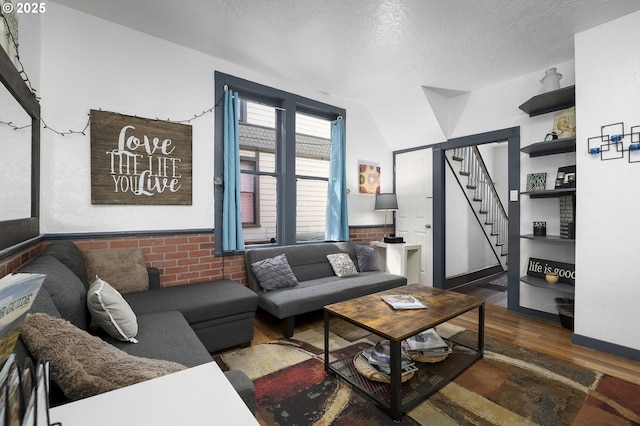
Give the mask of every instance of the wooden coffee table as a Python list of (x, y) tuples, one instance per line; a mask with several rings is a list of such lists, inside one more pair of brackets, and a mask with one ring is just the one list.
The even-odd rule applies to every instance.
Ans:
[[(387, 410), (394, 420), (400, 420), (405, 412), (447, 384), (483, 356), (485, 303), (482, 299), (454, 292), (413, 284), (329, 305), (324, 307), (324, 358), (326, 371), (337, 375)], [(474, 309), (478, 309), (478, 323), (477, 344), (473, 348), (458, 342), (452, 342), (453, 352), (445, 360), (438, 363), (415, 363), (419, 368), (414, 377), (402, 384), (401, 379), (401, 341), (427, 329), (431, 328)], [(329, 361), (329, 316), (337, 316), (380, 337), (380, 340), (390, 340), (391, 364), (390, 384), (371, 381), (358, 373), (354, 365), (354, 355)], [(395, 310), (379, 297), (385, 294), (410, 294), (421, 301), (428, 308), (413, 310)]]

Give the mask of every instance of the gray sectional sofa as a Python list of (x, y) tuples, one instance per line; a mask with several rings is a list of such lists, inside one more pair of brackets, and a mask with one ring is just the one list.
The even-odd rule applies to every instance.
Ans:
[[(355, 265), (359, 264), (356, 254), (356, 244), (349, 242), (339, 242), (337, 243), (314, 243), (253, 249), (245, 251), (249, 287), (258, 294), (258, 307), (263, 310), (284, 321), (284, 337), (292, 337), (296, 315), (321, 309), (326, 305), (401, 286), (408, 284), (405, 277), (381, 271), (358, 271), (357, 275), (340, 278), (336, 275), (326, 255), (341, 253), (347, 253)], [(271, 290), (264, 290), (251, 265), (273, 258), (284, 253), (288, 263), (299, 284), (293, 286)]]
[[(235, 345), (250, 345), (253, 335), (253, 322), (257, 304), (257, 295), (244, 286), (227, 280), (165, 288), (160, 288), (158, 270), (150, 269), (149, 290), (123, 295), (137, 317), (138, 328), (137, 343), (133, 343), (117, 340), (102, 331), (90, 328), (91, 318), (87, 306), (87, 274), (83, 255), (76, 245), (68, 241), (56, 241), (46, 247), (40, 255), (21, 268), (19, 272), (46, 274), (45, 280), (29, 312), (41, 312), (57, 318), (63, 318), (80, 329), (88, 331), (130, 355), (174, 362), (190, 367), (213, 361), (210, 352)], [(245, 374), (239, 371), (227, 371), (226, 376), (253, 413), (255, 406), (255, 391), (252, 383)], [(52, 406), (68, 401), (52, 383)], [(15, 348), (19, 357), (33, 356), (20, 338)]]

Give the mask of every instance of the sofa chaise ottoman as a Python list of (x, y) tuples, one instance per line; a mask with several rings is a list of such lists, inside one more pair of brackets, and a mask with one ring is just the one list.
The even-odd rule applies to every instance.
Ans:
[[(253, 319), (257, 304), (256, 294), (240, 284), (229, 281), (213, 282), (159, 289), (157, 271), (150, 270), (150, 282), (148, 290), (123, 295), (137, 318), (137, 343), (116, 339), (105, 332), (92, 326), (91, 315), (87, 307), (87, 274), (84, 255), (74, 243), (67, 241), (58, 241), (51, 244), (37, 257), (22, 267), (18, 272), (46, 274), (46, 278), (31, 308), (29, 313), (45, 313), (48, 317), (66, 320), (71, 326), (89, 334), (132, 356), (172, 362), (187, 367), (191, 367), (212, 361), (211, 351), (238, 344), (249, 345), (253, 336)], [(252, 383), (242, 371), (229, 371), (224, 374), (253, 413), (255, 406), (255, 391)], [(51, 400), (53, 406), (75, 399), (59, 389), (53, 380)], [(16, 353), (21, 357), (37, 357), (20, 338), (16, 346)], [(52, 380), (56, 376), (53, 371), (56, 366), (52, 365)]]

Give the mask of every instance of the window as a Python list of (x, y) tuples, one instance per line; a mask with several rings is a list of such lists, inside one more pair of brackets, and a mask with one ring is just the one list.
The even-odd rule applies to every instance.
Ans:
[[(216, 100), (223, 96), (225, 83), (240, 96), (239, 135), (241, 164), (241, 212), (245, 245), (266, 244), (293, 244), (297, 242), (313, 240), (324, 240), (327, 190), (331, 142), (330, 138), (331, 121), (347, 113), (342, 109), (216, 72)], [(222, 176), (222, 109), (216, 108), (216, 135), (215, 156), (216, 176)], [(219, 184), (216, 188), (216, 253), (221, 253), (221, 222), (222, 190)]]
[(258, 186), (257, 181), (258, 177), (246, 172), (256, 172), (256, 158), (249, 158), (243, 155), (243, 151), (241, 151), (240, 165), (241, 171), (241, 206), (242, 222), (244, 226), (252, 225), (257, 226), (259, 225), (258, 220), (258, 197), (257, 190)]

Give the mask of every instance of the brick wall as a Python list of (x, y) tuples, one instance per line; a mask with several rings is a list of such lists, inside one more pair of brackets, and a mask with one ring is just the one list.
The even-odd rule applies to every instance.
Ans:
[[(73, 240), (81, 250), (126, 247), (140, 247), (143, 251), (147, 266), (159, 268), (161, 286), (166, 287), (222, 279), (229, 279), (246, 285), (248, 283), (244, 255), (218, 257), (214, 256), (214, 235), (209, 233), (151, 236), (99, 237)], [(10, 255), (0, 260), (0, 277), (14, 271), (31, 259), (39, 254), (50, 241), (44, 241)], [(381, 239), (384, 232), (383, 227), (359, 228), (350, 228), (350, 240), (356, 242), (366, 242)]]
[(247, 280), (243, 256), (235, 256), (215, 257), (214, 252), (214, 234), (186, 234), (185, 235), (165, 236), (102, 238), (76, 240), (75, 242), (81, 250), (126, 247), (138, 247), (142, 249), (148, 266), (159, 268), (161, 287), (167, 287), (223, 279), (229, 279), (246, 285)]
[[(366, 228), (350, 228), (349, 235), (350, 241), (357, 242), (367, 242), (381, 240), (384, 235), (384, 227), (368, 227)], [(390, 228), (387, 228), (390, 229), (392, 233), (394, 231)]]

